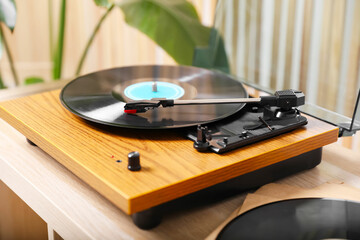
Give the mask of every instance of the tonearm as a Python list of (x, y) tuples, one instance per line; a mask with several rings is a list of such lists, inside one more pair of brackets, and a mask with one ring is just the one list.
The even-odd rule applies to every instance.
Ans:
[(160, 107), (172, 107), (178, 105), (192, 105), (215, 104), (224, 104), (247, 103), (256, 103), (265, 106), (274, 106), (279, 107), (283, 109), (289, 109), (293, 107), (297, 107), (303, 105), (305, 102), (305, 97), (302, 91), (295, 90), (288, 90), (276, 91), (274, 95), (270, 96), (262, 96), (258, 98), (242, 98), (220, 99), (203, 99), (181, 100), (154, 98), (150, 100), (141, 100), (128, 102), (124, 107), (124, 112), (131, 114), (137, 113), (141, 113)]

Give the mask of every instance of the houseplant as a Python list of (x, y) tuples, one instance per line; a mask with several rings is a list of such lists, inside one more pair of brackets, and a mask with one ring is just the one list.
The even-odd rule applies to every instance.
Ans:
[[(214, 30), (201, 24), (195, 9), (191, 3), (185, 0), (124, 0), (120, 1), (108, 0), (93, 0), (97, 6), (107, 9), (98, 21), (85, 47), (79, 46), (84, 49), (78, 64), (77, 69), (74, 75), (80, 75), (82, 67), (93, 41), (107, 16), (116, 9), (121, 10), (124, 14), (126, 23), (134, 27), (142, 32), (153, 40), (169, 54), (178, 63), (184, 65), (192, 65), (203, 66), (211, 68), (213, 67), (209, 59), (215, 59), (215, 53), (217, 48), (208, 47), (210, 36), (214, 36)], [(62, 56), (65, 30), (66, 8), (66, 0), (62, 0), (60, 9), (59, 30), (55, 45), (53, 42), (50, 46), (54, 46), (52, 50), (53, 74), (53, 79), (61, 79)], [(15, 5), (14, 0), (0, 0), (1, 4), (5, 3), (15, 9)], [(40, 82), (43, 80), (36, 78), (27, 78), (24, 83), (33, 83)], [(12, 66), (14, 79), (15, 79), (16, 72), (11, 61)], [(11, 56), (9, 50), (7, 56)], [(219, 41), (212, 41), (213, 44)], [(15, 82), (19, 85), (19, 80)], [(14, 18), (16, 18), (16, 10)], [(13, 29), (14, 23), (11, 29)]]

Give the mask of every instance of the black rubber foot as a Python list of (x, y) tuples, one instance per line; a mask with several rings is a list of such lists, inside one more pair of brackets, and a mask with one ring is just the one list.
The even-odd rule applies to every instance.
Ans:
[(37, 145), (27, 138), (26, 137), (27, 142), (31, 145), (33, 146), (37, 146)]
[(148, 230), (154, 228), (160, 224), (162, 220), (162, 213), (159, 211), (160, 210), (155, 208), (151, 208), (134, 214), (132, 215), (132, 219), (135, 225), (140, 228), (144, 230)]

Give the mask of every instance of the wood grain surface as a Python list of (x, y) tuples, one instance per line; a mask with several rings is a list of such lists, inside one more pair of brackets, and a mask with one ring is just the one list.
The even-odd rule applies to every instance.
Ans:
[[(63, 108), (59, 101), (59, 90), (44, 93), (0, 103), (0, 117), (6, 121), (71, 171), (77, 176), (103, 195), (126, 213), (131, 214), (160, 204), (255, 170), (337, 141), (337, 128), (314, 119), (310, 118), (307, 126), (286, 134), (221, 155), (210, 153), (200, 153), (193, 149), (191, 141), (187, 140), (176, 130), (152, 131), (106, 128), (91, 124), (80, 119)], [(127, 168), (127, 154), (132, 151), (139, 151), (141, 155), (142, 170), (138, 172), (130, 172)], [(119, 164), (116, 160), (123, 160)]]

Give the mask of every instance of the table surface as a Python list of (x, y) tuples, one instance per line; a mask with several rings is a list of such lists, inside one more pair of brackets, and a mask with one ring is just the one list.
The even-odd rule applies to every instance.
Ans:
[[(42, 218), (65, 239), (170, 239), (203, 239), (232, 213), (235, 209), (239, 207), (246, 196), (246, 191), (237, 195), (223, 200), (199, 207), (181, 210), (165, 215), (162, 224), (153, 230), (145, 231), (137, 228), (132, 222), (131, 217), (124, 213), (88, 185), (78, 178), (54, 159), (39, 148), (29, 145), (22, 134), (0, 119), (0, 179), (8, 186)], [(360, 188), (360, 155), (335, 143), (324, 147), (322, 163), (314, 169), (308, 170), (283, 179), (277, 182), (303, 187), (312, 188), (329, 181), (341, 181), (353, 186)]]

